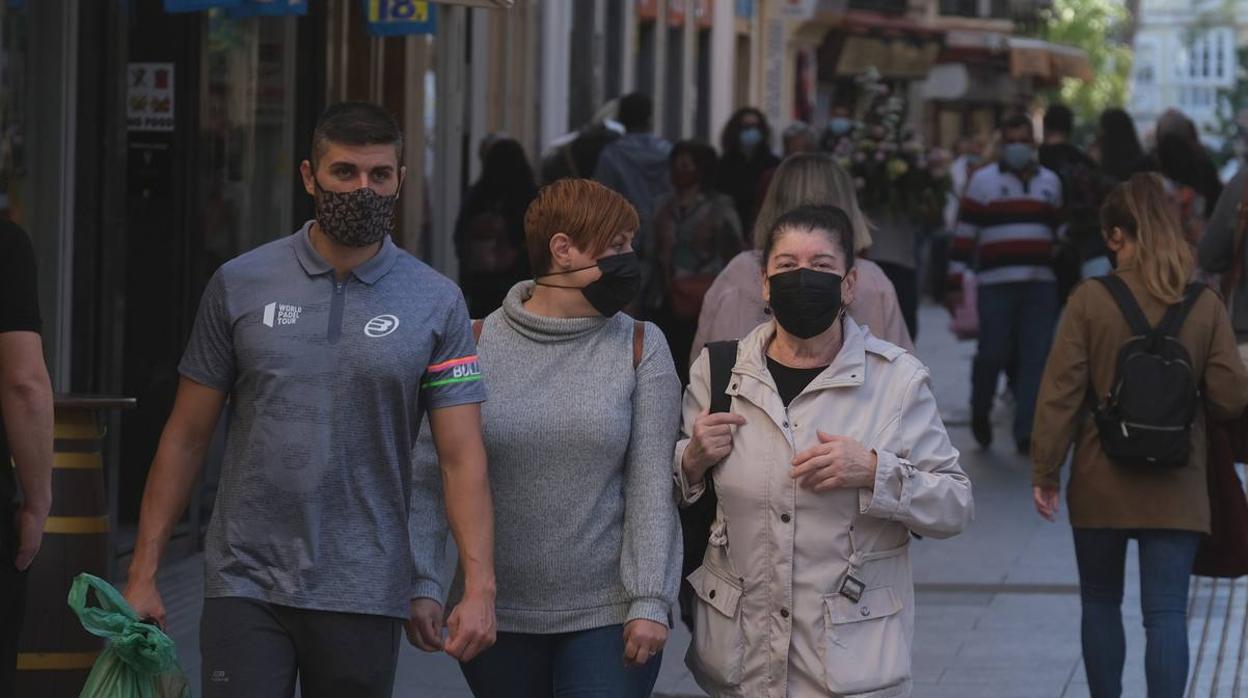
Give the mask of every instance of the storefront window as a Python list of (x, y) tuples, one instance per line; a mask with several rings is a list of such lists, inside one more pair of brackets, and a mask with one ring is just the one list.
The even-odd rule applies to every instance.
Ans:
[(298, 160), (294, 149), (296, 22), (294, 18), (258, 18), (234, 20), (217, 11), (209, 14), (203, 65), (200, 150), (204, 247), (210, 268), (252, 248), (292, 232), (298, 222), (292, 220), (292, 205)]

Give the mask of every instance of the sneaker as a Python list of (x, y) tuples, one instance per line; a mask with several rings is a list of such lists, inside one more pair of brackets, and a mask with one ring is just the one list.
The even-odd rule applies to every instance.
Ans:
[(987, 449), (990, 445), (992, 441), (992, 424), (988, 415), (973, 417), (971, 426), (973, 434), (976, 440), (982, 448)]

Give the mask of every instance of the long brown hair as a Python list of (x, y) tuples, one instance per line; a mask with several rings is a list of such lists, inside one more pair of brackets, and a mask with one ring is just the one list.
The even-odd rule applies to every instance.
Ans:
[(1136, 243), (1135, 255), (1148, 292), (1162, 302), (1172, 304), (1180, 301), (1193, 270), (1194, 263), (1190, 247), (1182, 235), (1180, 224), (1171, 204), (1162, 179), (1157, 174), (1139, 173), (1115, 187), (1108, 196), (1101, 210), (1101, 223), (1106, 235), (1112, 235), (1115, 228), (1120, 229)]

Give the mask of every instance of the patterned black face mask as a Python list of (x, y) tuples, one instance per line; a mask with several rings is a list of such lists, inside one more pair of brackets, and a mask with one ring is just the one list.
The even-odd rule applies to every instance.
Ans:
[(392, 196), (383, 196), (366, 187), (343, 193), (324, 190), (314, 179), (316, 191), (316, 218), (322, 230), (329, 238), (342, 245), (350, 247), (365, 247), (381, 241), (392, 231), (398, 193)]

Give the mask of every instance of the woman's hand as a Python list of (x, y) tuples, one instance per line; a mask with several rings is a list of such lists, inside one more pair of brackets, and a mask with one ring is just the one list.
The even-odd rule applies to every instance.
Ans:
[(834, 489), (859, 488), (874, 489), (878, 458), (874, 451), (869, 450), (851, 437), (832, 436), (818, 430), (817, 434), (820, 444), (798, 454), (792, 461), (794, 467), (790, 477), (799, 480), (800, 486), (818, 493)]
[(626, 665), (634, 668), (643, 666), (655, 656), (662, 652), (668, 637), (668, 629), (665, 625), (644, 619), (636, 619), (627, 623), (624, 629), (624, 637), (625, 645), (624, 660)]
[(409, 619), (406, 624), (405, 630), (410, 644), (424, 652), (433, 652), (440, 651), (443, 647), (442, 630), (444, 626), (443, 621), (443, 606), (436, 601), (426, 598), (417, 598), (411, 600), (409, 608)]
[(681, 466), (687, 482), (692, 486), (703, 480), (707, 471), (730, 454), (733, 443), (733, 428), (746, 425), (746, 420), (742, 416), (730, 413), (719, 413), (711, 414), (705, 410), (695, 421), (691, 440), (683, 455)]
[(1049, 487), (1033, 486), (1033, 497), (1035, 506), (1038, 513), (1050, 522), (1056, 521), (1056, 516), (1060, 507), (1060, 489), (1055, 487)]

